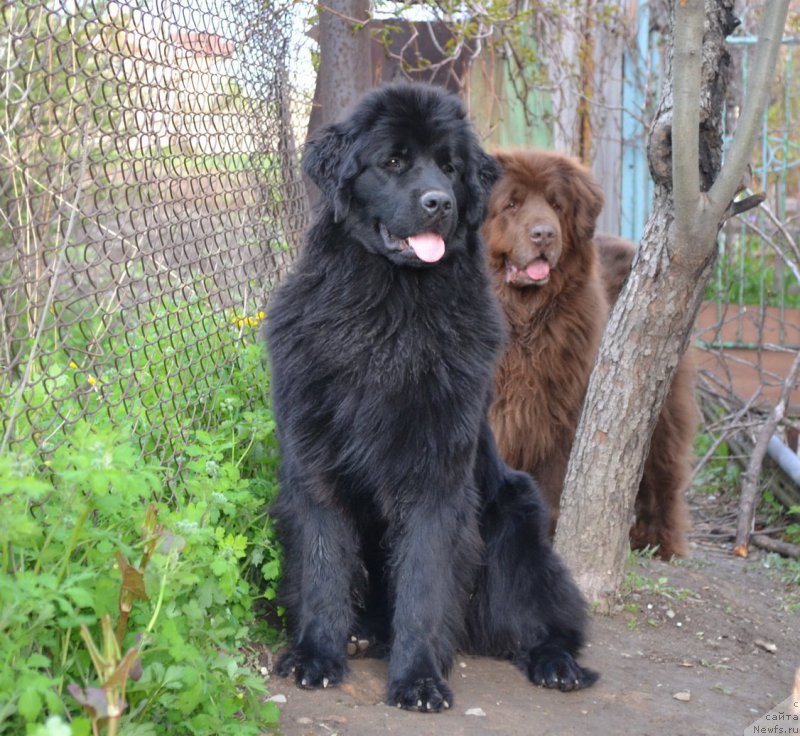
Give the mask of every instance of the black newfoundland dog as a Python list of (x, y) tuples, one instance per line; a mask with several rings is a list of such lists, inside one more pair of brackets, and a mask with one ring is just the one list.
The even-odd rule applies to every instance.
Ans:
[(427, 711), (451, 707), (454, 697), (445, 680), (456, 649), (511, 658), (534, 683), (569, 691), (590, 685), (597, 676), (574, 661), (584, 639), (585, 605), (568, 574), (549, 546), (542, 502), (529, 477), (506, 467), (498, 457), (486, 415), (503, 335), (502, 319), (489, 285), (479, 233), (487, 191), (499, 173), (496, 163), (482, 151), (458, 99), (428, 86), (386, 86), (368, 94), (347, 120), (324, 128), (308, 145), (303, 169), (322, 191), (322, 205), (294, 271), (274, 295), (269, 312), (267, 336), (272, 363), (272, 395), (282, 457), (281, 486), (274, 510), (286, 558), (282, 593), (292, 636), (291, 648), (277, 667), (282, 676), (293, 672), (300, 687), (315, 688), (340, 683), (347, 671), (347, 643), (354, 632), (382, 642), (389, 651), (388, 704)]

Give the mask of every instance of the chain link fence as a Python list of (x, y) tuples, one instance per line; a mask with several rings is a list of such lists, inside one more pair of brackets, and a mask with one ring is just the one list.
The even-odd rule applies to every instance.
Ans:
[[(201, 427), (216, 387), (240, 357), (243, 343), (256, 341), (268, 293), (294, 255), (308, 216), (308, 203), (298, 167), (298, 142), (310, 102), (298, 81), (302, 43), (289, 14), (258, 0), (156, 2), (85, 0), (20, 0), (4, 6), (0, 28), (0, 359), (0, 452), (32, 437), (45, 450), (58, 443), (65, 427), (102, 412), (113, 420), (132, 419), (144, 451), (160, 462), (174, 459), (183, 440), (174, 427)], [(186, 420), (166, 422), (178, 414)]]
[[(54, 447), (72, 424), (100, 413), (120, 423), (133, 422), (144, 451), (160, 462), (175, 461), (190, 429), (204, 427), (216, 392), (241, 359), (242, 346), (255, 342), (269, 291), (295, 254), (308, 219), (308, 202), (298, 166), (298, 145), (304, 137), (314, 79), (296, 2), (280, 5), (259, 0), (17, 0), (3, 5), (0, 37), (0, 452), (33, 438), (42, 449)], [(707, 344), (710, 368), (730, 393), (774, 400), (785, 379), (786, 361), (798, 347), (797, 200), (795, 43), (787, 43), (773, 108), (765, 117), (763, 141), (756, 159), (754, 187), (768, 192), (775, 217), (765, 222), (764, 208), (725, 228), (726, 244), (713, 285), (715, 300), (702, 314), (698, 335)], [(749, 44), (734, 47), (738, 70), (744, 75)], [(255, 401), (266, 396), (266, 386), (253, 386)], [(796, 413), (797, 391), (789, 406)]]
[[(768, 411), (777, 403), (784, 386), (790, 379), (790, 367), (800, 347), (800, 161), (798, 153), (800, 90), (797, 59), (798, 38), (784, 37), (772, 86), (771, 101), (763, 115), (759, 137), (754, 148), (744, 194), (766, 196), (761, 205), (727, 221), (720, 232), (718, 258), (707, 294), (708, 300), (700, 314), (697, 336), (704, 351), (701, 364), (708, 371), (714, 391), (737, 407), (750, 401), (757, 413)], [(727, 130), (733, 130), (740, 110), (757, 40), (755, 36), (745, 34), (728, 39), (732, 62), (732, 77), (726, 104)], [(795, 386), (788, 396), (787, 413), (790, 419), (800, 417), (800, 386)]]

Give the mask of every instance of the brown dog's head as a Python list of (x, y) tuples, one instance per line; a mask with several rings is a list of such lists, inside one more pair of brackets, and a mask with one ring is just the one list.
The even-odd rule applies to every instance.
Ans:
[(503, 169), (503, 175), (493, 189), (489, 203), (489, 214), (483, 230), (493, 270), (503, 273), (506, 285), (520, 288), (545, 286), (558, 274), (561, 263), (588, 249), (604, 199), (598, 184), (589, 170), (574, 160), (561, 154), (542, 151), (505, 151), (495, 155)]

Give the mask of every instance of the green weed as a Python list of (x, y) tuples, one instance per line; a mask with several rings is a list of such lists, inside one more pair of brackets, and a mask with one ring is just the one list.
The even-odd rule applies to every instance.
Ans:
[(728, 245), (717, 261), (714, 274), (706, 288), (705, 299), (728, 304), (762, 305), (780, 307), (800, 308), (800, 294), (787, 287), (796, 281), (790, 268), (777, 259), (756, 236), (746, 233), (741, 238)]
[[(48, 734), (146, 736), (160, 734), (258, 734), (278, 720), (277, 707), (265, 699), (265, 681), (246, 667), (241, 648), (258, 636), (276, 635), (253, 621), (256, 603), (274, 598), (281, 559), (266, 509), (276, 490), (277, 454), (271, 412), (260, 396), (270, 382), (259, 345), (240, 345), (230, 374), (212, 388), (186, 387), (185, 405), (159, 405), (160, 431), (186, 440), (174, 462), (158, 465), (141, 450), (153, 447), (155, 430), (134, 413), (131, 421), (113, 400), (122, 393), (125, 372), (96, 376), (88, 371), (49, 386), (49, 411), (78, 417), (85, 407), (86, 394), (74, 391), (94, 377), (104, 391), (91, 391), (88, 400), (106, 403), (91, 419), (65, 423), (60, 433), (43, 439), (21, 414), (17, 428), (31, 432), (0, 460), (0, 734)], [(186, 407), (201, 400), (206, 403), (207, 429), (192, 427)], [(164, 366), (153, 361), (138, 368), (143, 382)]]
[[(738, 492), (741, 480), (742, 468), (731, 455), (730, 449), (727, 442), (721, 442), (716, 448), (711, 458), (707, 461), (695, 480), (693, 486), (693, 490), (708, 494), (725, 494), (731, 492)], [(714, 438), (707, 433), (697, 433), (694, 445), (695, 457), (703, 457), (711, 448)]]
[(647, 574), (648, 566), (657, 552), (656, 548), (649, 547), (642, 550), (636, 551), (629, 549), (626, 564), (626, 573), (621, 590), (622, 597), (626, 597), (635, 594), (647, 593), (673, 600), (683, 600), (697, 596), (694, 592), (688, 589), (671, 586), (668, 577), (664, 576), (653, 578)]

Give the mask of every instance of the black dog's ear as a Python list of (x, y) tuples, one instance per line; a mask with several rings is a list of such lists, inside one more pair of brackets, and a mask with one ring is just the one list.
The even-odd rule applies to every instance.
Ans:
[(486, 207), (492, 188), (502, 175), (502, 168), (497, 159), (483, 151), (476, 143), (473, 151), (471, 169), (467, 176), (468, 194), (466, 213), (466, 221), (470, 228), (477, 229), (482, 223), (486, 213)]
[(481, 150), (480, 152), (479, 173), (479, 177), (481, 185), (487, 198), (490, 194), (495, 183), (502, 177), (503, 171), (502, 167), (497, 158)]
[(331, 124), (323, 127), (307, 142), (303, 159), (303, 171), (321, 191), (325, 199), (333, 206), (335, 222), (340, 222), (348, 215), (350, 204), (350, 185), (359, 173), (358, 148), (356, 137), (347, 131), (342, 124)]

